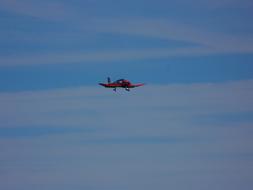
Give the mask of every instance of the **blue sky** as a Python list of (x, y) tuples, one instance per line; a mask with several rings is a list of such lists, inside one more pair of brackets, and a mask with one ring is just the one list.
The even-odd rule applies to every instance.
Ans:
[[(0, 188), (8, 190), (34, 189), (63, 190), (67, 189), (108, 190), (170, 189), (185, 190), (237, 189), (252, 190), (253, 162), (252, 136), (253, 132), (253, 34), (252, 13), (253, 3), (249, 0), (179, 0), (175, 2), (162, 0), (152, 1), (137, 0), (121, 1), (110, 0), (104, 1), (89, 0), (85, 1), (49, 0), (42, 1), (36, 0), (0, 0), (0, 17), (1, 21), (0, 40), (0, 174)], [(108, 75), (113, 79), (126, 78), (134, 82), (145, 82), (146, 86), (127, 92), (120, 90), (116, 93), (100, 87), (96, 84), (105, 80)]]

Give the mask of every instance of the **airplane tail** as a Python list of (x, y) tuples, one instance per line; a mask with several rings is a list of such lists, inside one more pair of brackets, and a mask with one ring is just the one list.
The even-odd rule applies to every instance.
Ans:
[(108, 84), (112, 83), (111, 82), (111, 80), (109, 76), (107, 79)]

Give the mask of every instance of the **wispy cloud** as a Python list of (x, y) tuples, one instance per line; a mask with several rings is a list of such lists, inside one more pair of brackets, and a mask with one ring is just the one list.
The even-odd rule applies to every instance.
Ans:
[(55, 21), (60, 21), (66, 19), (68, 14), (71, 10), (62, 3), (55, 1), (44, 1), (24, 0), (20, 1), (16, 0), (0, 0), (0, 9), (5, 10), (19, 14), (33, 17), (43, 19)]
[(13, 56), (2, 56), (0, 59), (0, 66), (12, 66), (27, 65), (50, 64), (62, 64), (89, 63), (93, 63), (118, 62), (124, 60), (124, 61), (139, 60), (154, 59), (161, 58), (165, 58), (173, 56), (200, 56), (213, 54), (218, 53), (216, 50), (207, 48), (206, 49), (200, 48), (185, 48), (175, 49), (157, 48), (155, 49), (143, 49), (117, 50), (113, 50), (90, 52), (85, 51), (81, 52), (70, 52), (54, 53), (25, 55), (19, 56), (21, 55)]
[[(163, 58), (167, 58), (173, 56), (197, 56), (223, 54), (244, 53), (253, 53), (253, 40), (251, 37), (228, 34), (224, 34), (215, 32), (207, 31), (201, 28), (197, 28), (190, 25), (158, 19), (138, 19), (134, 18), (130, 19), (119, 19), (95, 19), (88, 21), (89, 29), (85, 28), (87, 36), (93, 32), (98, 36), (102, 34), (109, 33), (116, 36), (122, 35), (141, 37), (168, 41), (168, 43), (172, 40), (185, 42), (194, 44), (192, 46), (177, 48), (134, 48), (136, 47), (125, 49), (112, 49), (100, 50), (99, 48), (95, 51), (80, 51), (80, 47), (77, 51), (67, 51), (48, 53), (26, 54), (21, 55), (1, 56), (0, 61), (1, 66), (31, 65), (44, 64), (56, 64), (75, 63), (100, 62), (128, 60), (139, 60)], [(82, 25), (80, 30), (82, 30)]]
[[(129, 93), (122, 90), (117, 93), (103, 88), (89, 87), (31, 92), (7, 93), (1, 93), (0, 97), (1, 103), (0, 117), (1, 128), (6, 127), (20, 128), (52, 126), (60, 128), (93, 128), (95, 131), (75, 131), (71, 133), (54, 133), (34, 138), (17, 138), (9, 136), (8, 138), (0, 138), (1, 156), (2, 165), (0, 174), (2, 181), (0, 186), (5, 189), (42, 189), (41, 184), (48, 189), (90, 188), (95, 189), (107, 188), (116, 190), (122, 187), (126, 189), (162, 189), (169, 186), (180, 190), (187, 189), (202, 189), (209, 190), (215, 187), (219, 189), (237, 189), (242, 186), (247, 187), (252, 186), (252, 155), (252, 120), (241, 120), (237, 122), (220, 120), (223, 114), (234, 118), (241, 114), (253, 112), (253, 103), (252, 99), (253, 91), (253, 81), (240, 81), (217, 84), (169, 85), (161, 86), (148, 86), (134, 90)], [(219, 115), (214, 122), (202, 119), (213, 115)], [(8, 183), (11, 178), (13, 183)]]
[[(33, 190), (105, 189), (116, 190), (163, 189), (167, 188), (179, 190), (252, 189), (253, 153), (252, 145), (253, 121), (251, 117), (253, 112), (253, 80), (208, 84), (160, 85), (149, 85), (127, 92), (123, 90), (115, 93), (111, 90), (100, 87), (86, 87), (49, 90), (14, 92), (0, 92), (0, 189), (18, 190), (22, 189)], [(130, 11), (122, 16), (118, 16), (119, 10), (109, 15), (113, 1), (107, 1), (103, 4), (99, 1), (89, 1), (97, 5), (90, 10), (88, 19), (83, 19), (86, 13), (82, 8), (76, 9), (79, 13), (72, 13), (69, 1), (35, 1), (31, 0), (19, 1), (0, 0), (0, 9), (17, 14), (43, 19), (43, 21), (62, 21), (62, 28), (53, 30), (59, 32), (67, 27), (71, 38), (76, 35), (72, 32), (72, 27), (79, 36), (84, 35), (96, 44), (97, 36), (108, 34), (114, 37), (139, 37), (157, 40), (190, 42), (187, 46), (180, 48), (168, 48), (158, 47), (149, 49), (132, 47), (125, 49), (108, 48), (101, 50), (98, 44), (95, 50), (82, 51), (80, 47), (75, 46), (70, 50), (62, 51), (56, 50), (50, 45), (50, 50), (44, 53), (26, 50), (24, 54), (7, 53), (6, 56), (0, 55), (0, 66), (75, 63), (98, 63), (127, 60), (139, 60), (163, 58), (174, 56), (195, 56), (242, 53), (253, 53), (252, 44), (252, 35), (244, 36), (238, 33), (226, 33), (218, 32), (206, 27), (206, 23), (197, 27), (184, 22), (170, 21), (168, 13), (162, 20), (160, 14), (153, 18), (148, 7), (145, 14), (139, 17), (129, 15)], [(158, 7), (168, 3), (180, 10), (182, 5), (191, 7), (190, 13), (199, 10), (215, 10), (250, 5), (251, 1), (203, 0), (168, 2), (162, 0), (153, 4)], [(39, 43), (47, 43), (55, 37), (44, 33), (30, 35), (30, 27), (20, 35), (21, 42)], [(105, 11), (100, 15), (100, 6), (108, 4)], [(139, 7), (140, 11), (148, 1), (140, 1)], [(133, 1), (130, 9), (136, 8), (137, 1)], [(26, 16), (23, 24), (30, 26)], [(10, 27), (18, 34), (19, 29)], [(79, 43), (86, 43), (85, 39)], [(51, 30), (52, 25), (46, 29)]]
[[(136, 35), (150, 37), (167, 40), (174, 40), (190, 42), (197, 44), (202, 48), (199, 48), (201, 55), (201, 50), (208, 50), (209, 48), (217, 53), (253, 53), (253, 39), (237, 35), (217, 33), (216, 32), (208, 31), (202, 28), (197, 28), (187, 24), (184, 24), (166, 20), (154, 19), (112, 19), (110, 20), (98, 21), (97, 25), (99, 29), (104, 30), (108, 32), (112, 32), (116, 33)], [(213, 51), (208, 51), (211, 53)], [(188, 49), (191, 50), (191, 48)]]
[[(1, 112), (1, 119), (2, 127), (33, 126), (49, 125), (50, 126), (79, 126), (97, 124), (97, 117), (109, 123), (124, 121), (125, 114), (140, 121), (142, 125), (146, 125), (145, 118), (150, 116), (157, 120), (162, 120), (167, 121), (171, 118), (177, 118), (180, 122), (180, 117), (184, 117), (188, 118), (211, 114), (241, 113), (253, 111), (253, 102), (251, 98), (253, 94), (252, 81), (235, 82), (218, 84), (169, 85), (161, 86), (149, 86), (134, 90), (129, 94), (124, 94), (120, 92), (116, 94), (98, 87), (86, 87), (56, 90), (29, 92), (1, 93), (0, 98), (2, 107)], [(118, 118), (115, 122), (110, 120), (111, 114)], [(159, 109), (159, 114), (155, 111)], [(136, 118), (142, 118), (143, 120)]]
[[(63, 28), (68, 28), (66, 35), (58, 37), (56, 33), (63, 32), (59, 29), (51, 33), (43, 33), (44, 25), (40, 34), (32, 33), (29, 29), (25, 32), (21, 30), (7, 30), (8, 35), (11, 33), (15, 43), (29, 43), (36, 47), (36, 44), (43, 44), (47, 47), (56, 44), (60, 41), (68, 41), (68, 45), (73, 38), (75, 42), (70, 44), (73, 48), (63, 51), (53, 50), (49, 53), (44, 51), (43, 52), (33, 53), (27, 51), (23, 54), (18, 53), (0, 57), (0, 66), (34, 65), (41, 64), (54, 64), (98, 62), (129, 60), (140, 60), (164, 58), (175, 56), (196, 56), (239, 53), (253, 53), (253, 40), (252, 35), (244, 36), (227, 31), (226, 33), (218, 32), (219, 30), (206, 27), (206, 24), (194, 25), (185, 21), (168, 17), (153, 17), (149, 15), (138, 16), (122, 15), (116, 18), (107, 14), (104, 17), (99, 14), (101, 3), (97, 2), (90, 2), (70, 4), (69, 2), (59, 1), (36, 1), (28, 0), (20, 1), (14, 0), (10, 1), (6, 0), (1, 0), (0, 3), (2, 10), (43, 19), (57, 21), (65, 21), (60, 23)], [(158, 40), (163, 40), (169, 43), (174, 40), (193, 44), (190, 46), (178, 48), (166, 48), (162, 47), (150, 48), (139, 48), (133, 47), (121, 49), (108, 48), (101, 50), (100, 45), (96, 45), (98, 36), (106, 34), (110, 34), (116, 37), (143, 37), (147, 39)], [(234, 1), (211, 1), (207, 0), (203, 1), (195, 0), (194, 3), (183, 0), (178, 3), (172, 3), (172, 6), (179, 8), (183, 5), (191, 7), (190, 10), (195, 11), (195, 4), (199, 4), (204, 11), (207, 7), (239, 6), (250, 6), (252, 3), (246, 0), (242, 2)], [(77, 38), (81, 40), (85, 45), (88, 39), (95, 42), (93, 44), (97, 50), (82, 51), (80, 47), (74, 49)], [(82, 6), (86, 11), (90, 6), (97, 14), (93, 15), (91, 10), (88, 14), (77, 6)], [(156, 3), (159, 8), (165, 4), (162, 0), (159, 5)], [(74, 32), (68, 29), (73, 27)], [(60, 40), (58, 42), (54, 40), (56, 38)], [(104, 9), (109, 11), (110, 7)], [(29, 26), (29, 22), (24, 24)], [(38, 36), (43, 34), (43, 38)], [(234, 13), (228, 12), (232, 15)], [(6, 43), (8, 44), (8, 38)]]
[[(182, 4), (186, 6), (193, 6), (197, 8), (195, 9), (199, 9), (199, 8), (208, 10), (209, 9), (227, 8), (247, 8), (253, 6), (252, 1), (250, 0), (244, 0), (240, 1), (236, 0), (212, 0), (194, 0), (190, 1), (184, 0), (180, 0), (176, 2), (179, 2), (182, 6)], [(195, 5), (197, 4), (198, 6)]]

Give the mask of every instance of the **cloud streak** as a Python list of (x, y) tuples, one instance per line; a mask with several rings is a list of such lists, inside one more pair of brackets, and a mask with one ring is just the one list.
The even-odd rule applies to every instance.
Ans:
[[(245, 119), (238, 122), (220, 119), (225, 115), (233, 119), (245, 113), (252, 113), (253, 103), (252, 99), (253, 91), (252, 85), (253, 81), (228, 82), (219, 84), (169, 85), (159, 86), (148, 86), (134, 90), (129, 93), (124, 91), (114, 92), (106, 89), (94, 87), (86, 87), (32, 92), (0, 93), (1, 106), (0, 115), (1, 128), (8, 127), (13, 129), (53, 127), (64, 128), (70, 128), (68, 133), (54, 133), (33, 138), (29, 137), (23, 138), (9, 136), (5, 138), (0, 137), (1, 157), (2, 166), (0, 170), (1, 188), (16, 190), (21, 188), (30, 189), (68, 189), (73, 188), (80, 189), (87, 188), (98, 189), (105, 188), (114, 190), (124, 187), (123, 189), (162, 189), (169, 186), (180, 190), (189, 189), (201, 189), (210, 190), (214, 188), (235, 190), (242, 186), (245, 190), (253, 185), (250, 176), (252, 176), (252, 120)], [(88, 129), (92, 128), (92, 131), (75, 131), (71, 132), (71, 128)], [(215, 122), (202, 118), (214, 117)], [(7, 182), (12, 178), (12, 183)]]
[(197, 28), (186, 24), (182, 24), (171, 21), (159, 19), (110, 19), (112, 20), (97, 21), (100, 23), (96, 25), (101, 28), (101, 30), (105, 29), (109, 32), (113, 32), (117, 33), (126, 34), (136, 35), (150, 37), (167, 40), (174, 40), (190, 42), (197, 44), (201, 46), (202, 50), (206, 50), (209, 48), (213, 49), (217, 53), (253, 53), (253, 38), (246, 38), (229, 34), (224, 34), (206, 31), (200, 28)]
[[(116, 18), (109, 15), (103, 17), (99, 14), (93, 14), (88, 10), (89, 14), (81, 12), (77, 5), (82, 6), (86, 9), (92, 7), (96, 13), (103, 11), (98, 8), (101, 4), (88, 2), (79, 4), (69, 4), (68, 2), (50, 1), (34, 1), (26, 0), (21, 2), (15, 0), (11, 1), (3, 0), (0, 3), (2, 10), (6, 10), (11, 12), (43, 19), (47, 21), (61, 21), (57, 23), (63, 27), (68, 29), (64, 36), (55, 34), (61, 32), (57, 26), (53, 32), (43, 33), (47, 26), (43, 24), (43, 29), (38, 33), (31, 33), (29, 29), (30, 25), (28, 21), (24, 19), (24, 26), (28, 25), (28, 33), (21, 30), (7, 30), (14, 40), (10, 43), (25, 43), (34, 44), (34, 48), (38, 44), (44, 44), (45, 47), (62, 42), (60, 46), (64, 45), (64, 42), (72, 46), (77, 42), (76, 38), (80, 39), (84, 45), (88, 40), (96, 49), (92, 51), (81, 51), (80, 45), (76, 51), (75, 48), (66, 51), (52, 50), (50, 53), (46, 51), (34, 53), (31, 51), (23, 54), (17, 53), (6, 56), (0, 56), (0, 66), (36, 65), (41, 64), (47, 64), (86, 63), (90, 62), (94, 63), (119, 61), (124, 60), (128, 61), (139, 60), (157, 59), (178, 56), (199, 56), (223, 54), (237, 54), (244, 53), (253, 54), (253, 39), (252, 35), (243, 35), (230, 32), (223, 33), (216, 29), (206, 28), (206, 24), (199, 25), (197, 27), (182, 20), (159, 17), (145, 16), (140, 17), (123, 15)], [(162, 40), (169, 44), (172, 41), (191, 43), (192, 46), (177, 48), (165, 48), (161, 47), (151, 48), (141, 48), (131, 47), (127, 49), (120, 49), (106, 48), (106, 50), (100, 48), (100, 42), (96, 46), (98, 36), (109, 34), (117, 38), (131, 37), (136, 38), (140, 37), (145, 39)], [(251, 5), (249, 1), (238, 2), (236, 1), (207, 1), (202, 1), (201, 7), (206, 8), (213, 6), (218, 7), (239, 5)], [(188, 5), (186, 1), (182, 1), (171, 5), (179, 8), (184, 4)], [(161, 2), (157, 8), (165, 3)], [(68, 30), (73, 27), (73, 32)], [(71, 39), (76, 42), (71, 44)], [(196, 0), (195, 3), (199, 4), (200, 2)], [(4, 39), (8, 45), (9, 41)], [(233, 15), (233, 11), (228, 13)], [(58, 43), (55, 38), (59, 39)]]
[(0, 1), (1, 9), (5, 10), (23, 15), (41, 19), (43, 19), (51, 21), (59, 21), (63, 20), (67, 18), (67, 12), (69, 12), (69, 8), (68, 8), (62, 3), (55, 1), (54, 2), (48, 1), (37, 1), (25, 0), (21, 1), (13, 0), (2, 0)]
[(174, 48), (144, 48), (114, 49), (100, 50), (99, 48), (95, 51), (80, 51), (80, 47), (78, 51), (64, 51), (56, 53), (44, 53), (3, 56), (0, 57), (0, 66), (7, 66), (29, 65), (46, 64), (61, 64), (88, 63), (111, 62), (125, 60), (129, 61), (134, 60), (142, 60), (184, 56), (199, 56), (223, 54), (253, 53), (253, 38), (235, 35), (210, 32), (184, 24), (181, 24), (165, 20), (149, 19), (95, 19), (87, 21), (86, 25), (89, 25), (89, 29), (85, 28), (87, 36), (93, 32), (94, 32), (98, 35), (109, 33), (116, 36), (121, 35), (134, 36), (168, 41), (168, 43), (172, 40), (185, 42), (194, 44), (190, 47)]
[(124, 60), (124, 61), (139, 60), (166, 58), (173, 56), (200, 56), (214, 54), (219, 53), (215, 50), (211, 49), (196, 48), (192, 48), (170, 49), (159, 48), (157, 49), (147, 49), (125, 50), (113, 50), (90, 52), (71, 52), (53, 53), (33, 55), (18, 56), (11, 56), (1, 57), (0, 60), (1, 61), (0, 66), (10, 66), (29, 65), (52, 64), (64, 64), (87, 63), (118, 62)]
[[(124, 94), (120, 92), (116, 94), (97, 87), (85, 87), (56, 90), (29, 92), (1, 93), (0, 98), (2, 107), (1, 114), (1, 119), (2, 127), (33, 126), (49, 125), (62, 126), (74, 125), (79, 126), (97, 123), (97, 116), (109, 123), (114, 121), (107, 120), (112, 114), (118, 118), (118, 122), (124, 119), (125, 114), (135, 118), (144, 118), (148, 116), (152, 117), (156, 120), (162, 119), (166, 121), (174, 117), (180, 121), (180, 117), (184, 117), (189, 118), (203, 115), (216, 114), (237, 113), (252, 112), (253, 102), (251, 98), (253, 94), (252, 81), (246, 81), (217, 84), (170, 85), (160, 86), (149, 86), (134, 90), (129, 94)], [(138, 119), (141, 123), (145, 125), (145, 120)], [(140, 111), (147, 114), (138, 114)], [(120, 110), (118, 114), (113, 112)], [(159, 110), (159, 114), (156, 114), (156, 110)], [(148, 101), (152, 98), (152, 102)], [(9, 118), (15, 118), (14, 120)]]
[[(253, 121), (253, 80), (217, 83), (154, 85), (149, 85), (127, 92), (123, 90), (116, 93), (108, 89), (84, 86), (77, 88), (68, 88), (48, 90), (10, 92), (0, 92), (0, 189), (13, 190), (25, 189), (30, 190), (108, 189), (113, 190), (161, 189), (192, 190), (211, 190), (215, 189), (248, 190), (252, 189), (253, 153), (252, 145)], [(64, 70), (66, 81), (70, 78), (68, 67), (60, 71), (58, 67), (22, 67), (23, 65), (84, 63), (125, 62), (124, 68), (136, 60), (145, 60), (165, 58), (175, 56), (179, 57), (247, 53), (252, 54), (252, 36), (250, 32), (242, 37), (243, 29), (234, 32), (227, 29), (226, 34), (213, 31), (221, 31), (233, 21), (234, 12), (227, 9), (237, 6), (246, 10), (245, 5), (251, 5), (250, 1), (202, 1), (196, 0), (186, 4), (185, 0), (175, 2), (157, 1), (153, 4), (140, 0), (123, 4), (119, 1), (107, 1), (103, 4), (99, 1), (89, 1), (91, 6), (85, 6), (87, 2), (79, 1), (72, 2), (56, 1), (12, 1), (0, 0), (0, 8), (3, 12), (5, 24), (4, 34), (9, 34), (9, 29), (14, 38), (10, 41), (6, 38), (2, 46), (4, 51), (6, 44), (11, 46), (0, 55), (0, 66), (22, 66), (15, 68), (4, 68), (3, 79), (21, 79), (27, 73), (33, 73), (26, 78), (40, 88), (35, 79), (37, 74), (45, 75), (49, 71), (54, 82), (59, 85), (59, 74)], [(137, 48), (130, 42), (126, 48), (107, 48), (107, 43), (118, 43), (116, 37), (124, 38), (124, 43), (131, 38), (140, 40), (143, 44)], [(215, 11), (216, 20), (222, 15), (226, 15), (218, 25), (225, 24), (223, 29), (206, 28), (205, 18), (210, 21)], [(146, 40), (157, 41), (158, 47), (149, 49), (145, 46)], [(174, 42), (182, 42), (179, 49), (172, 45), (164, 46), (164, 42), (169, 43)], [(196, 17), (199, 10), (205, 12), (203, 20)], [(182, 6), (187, 7), (185, 18), (181, 19)], [(196, 23), (200, 22), (197, 28), (185, 22), (191, 20)], [(125, 10), (117, 10), (117, 4), (127, 5)], [(205, 74), (203, 70), (195, 67), (193, 73)], [(209, 57), (209, 64), (220, 62)], [(46, 69), (40, 73), (33, 70), (39, 68)], [(149, 71), (157, 66), (149, 63)], [(241, 15), (236, 25), (246, 17)], [(220, 77), (226, 67), (217, 72)], [(151, 77), (157, 77), (158, 72), (151, 73)], [(70, 71), (75, 74), (80, 66)], [(17, 86), (27, 80), (15, 82)], [(40, 27), (35, 31), (30, 31), (36, 26)], [(25, 48), (20, 42), (24, 42), (28, 46)], [(206, 59), (202, 58), (199, 62), (205, 63)], [(179, 22), (168, 19), (175, 17)], [(62, 44), (65, 51), (59, 51)], [(89, 43), (93, 45), (93, 50), (89, 47)], [(137, 77), (144, 77), (143, 72)], [(65, 33), (58, 37), (59, 32)], [(125, 71), (132, 71), (128, 67)], [(101, 35), (106, 38), (101, 40)], [(186, 66), (182, 64), (178, 68)], [(184, 67), (182, 74), (186, 71)]]

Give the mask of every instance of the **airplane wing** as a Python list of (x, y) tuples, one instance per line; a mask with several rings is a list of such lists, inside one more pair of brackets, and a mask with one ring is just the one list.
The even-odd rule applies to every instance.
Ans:
[(143, 83), (139, 84), (132, 84), (130, 87), (129, 85), (130, 88), (139, 87), (144, 85), (146, 84)]

